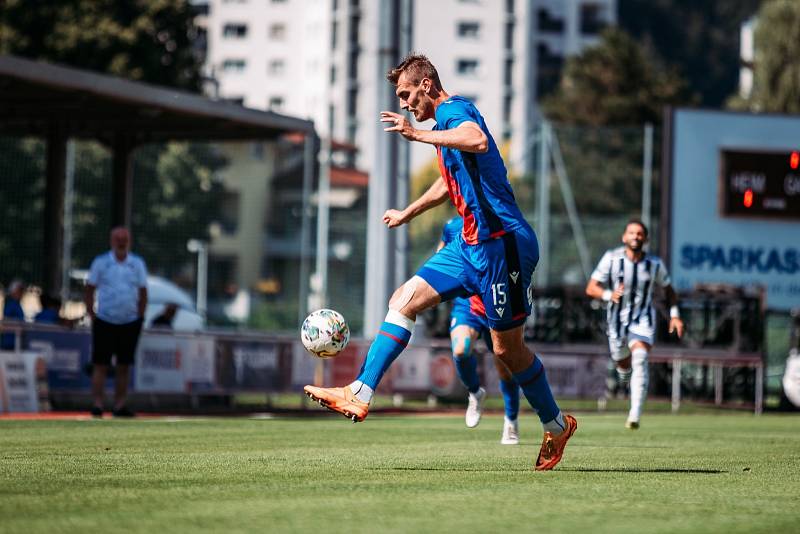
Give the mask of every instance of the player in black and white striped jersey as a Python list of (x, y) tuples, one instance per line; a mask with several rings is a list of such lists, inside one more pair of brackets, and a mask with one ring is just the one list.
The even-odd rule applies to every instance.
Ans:
[(586, 294), (593, 298), (601, 299), (607, 303), (607, 331), (611, 356), (615, 363), (621, 382), (630, 382), (630, 411), (625, 426), (630, 429), (638, 428), (642, 410), (646, 396), (649, 378), (647, 358), (654, 341), (656, 315), (653, 300), (655, 285), (663, 288), (670, 310), (669, 332), (682, 337), (685, 328), (680, 317), (677, 298), (665, 265), (659, 257), (645, 252), (644, 247), (648, 239), (648, 231), (642, 220), (629, 220), (622, 236), (624, 246), (609, 250), (605, 253), (594, 271), (586, 288)]

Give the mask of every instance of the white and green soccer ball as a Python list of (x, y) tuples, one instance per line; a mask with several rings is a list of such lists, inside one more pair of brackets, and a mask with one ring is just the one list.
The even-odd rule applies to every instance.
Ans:
[(304, 321), (301, 328), (301, 340), (305, 348), (314, 356), (325, 359), (334, 357), (346, 347), (350, 337), (350, 329), (345, 319), (339, 312), (329, 309), (322, 309), (312, 312)]

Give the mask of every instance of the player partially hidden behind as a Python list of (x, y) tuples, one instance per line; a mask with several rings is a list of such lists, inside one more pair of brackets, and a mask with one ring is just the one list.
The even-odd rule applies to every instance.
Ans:
[(544, 438), (535, 466), (537, 470), (551, 470), (561, 459), (567, 442), (578, 426), (573, 416), (562, 415), (552, 395), (542, 363), (523, 342), (523, 326), (531, 309), (530, 282), (538, 260), (538, 243), (535, 235), (517, 207), (502, 158), (482, 116), (469, 100), (448, 94), (442, 87), (437, 71), (426, 57), (412, 54), (386, 76), (393, 85), (402, 109), (411, 112), (418, 123), (433, 118), (437, 123), (432, 131), (416, 129), (404, 115), (388, 111), (381, 112), (381, 121), (389, 125), (384, 131), (398, 133), (408, 140), (430, 144), (436, 148), (442, 176), (418, 199), (401, 211), (390, 209), (383, 216), (384, 223), (391, 228), (407, 223), (418, 215), (450, 198), (464, 222), (463, 232), (428, 260), (417, 274), (395, 291), (390, 300), (388, 313), (370, 349), (357, 379), (343, 388), (304, 387), (307, 394), (329, 408), (359, 422), (366, 418), (373, 393), (385, 372), (407, 344), (412, 334), (417, 314), (443, 301), (462, 296), (478, 295), (485, 306), (495, 354), (510, 370), (543, 424)]
[(673, 289), (665, 266), (661, 259), (644, 251), (643, 247), (648, 239), (648, 230), (640, 220), (630, 220), (621, 238), (624, 246), (609, 250), (605, 253), (594, 271), (586, 288), (586, 294), (591, 297), (601, 299), (607, 303), (607, 331), (611, 356), (616, 363), (618, 376), (622, 384), (630, 382), (630, 410), (625, 426), (633, 430), (638, 429), (649, 382), (648, 363), (648, 353), (653, 345), (656, 314), (653, 302), (654, 286), (663, 287), (670, 309), (669, 332), (682, 337), (685, 326), (680, 318), (677, 297)]
[[(454, 299), (450, 317), (450, 336), (454, 361), (458, 376), (468, 391), (468, 407), (465, 415), (466, 427), (473, 428), (479, 424), (487, 392), (480, 384), (480, 380), (477, 370), (477, 360), (472, 350), (478, 339), (483, 338), (490, 353), (494, 352), (483, 302), (476, 295), (469, 298), (459, 297)], [(504, 401), (505, 412), (504, 423), (501, 439), (502, 444), (511, 445), (519, 443), (518, 426), (519, 400), (519, 388), (510, 371), (499, 358), (493, 357), (500, 380), (500, 388)], [(445, 224), (437, 251), (442, 249), (463, 232), (463, 219), (455, 216)]]

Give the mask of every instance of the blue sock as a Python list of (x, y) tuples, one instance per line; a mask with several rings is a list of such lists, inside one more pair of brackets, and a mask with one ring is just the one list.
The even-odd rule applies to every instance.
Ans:
[(378, 334), (371, 345), (361, 370), (357, 379), (375, 390), (381, 379), (392, 363), (406, 347), (411, 336), (414, 322), (394, 310), (390, 310), (380, 328)]
[[(477, 368), (477, 358), (472, 354), (470, 348), (471, 340), (468, 336), (464, 341), (464, 355), (457, 356), (453, 351), (453, 358), (458, 375), (462, 382), (470, 393), (477, 393), (480, 387), (480, 383)], [(453, 340), (453, 346), (455, 349), (456, 340)]]
[(500, 379), (499, 384), (504, 401), (505, 413), (506, 418), (512, 421), (516, 420), (518, 416), (520, 399), (518, 384), (513, 380), (508, 381)]
[(542, 423), (547, 423), (555, 419), (559, 415), (560, 411), (554, 399), (546, 377), (545, 369), (539, 358), (534, 355), (534, 359), (531, 365), (526, 369), (518, 373), (514, 373), (514, 378), (522, 389), (529, 403), (537, 413)]

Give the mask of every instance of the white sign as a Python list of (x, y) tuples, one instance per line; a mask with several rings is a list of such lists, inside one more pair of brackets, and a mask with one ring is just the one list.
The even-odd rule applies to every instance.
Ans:
[(207, 337), (186, 338), (169, 334), (160, 334), (148, 333), (142, 335), (138, 344), (135, 365), (135, 392), (186, 393), (190, 382), (213, 384), (215, 376), (214, 371), (214, 339)]
[[(790, 117), (682, 109), (675, 111), (672, 124), (673, 146), (670, 155), (672, 172), (669, 203), (670, 210), (665, 223), (670, 225), (670, 270), (675, 288), (688, 291), (698, 284), (729, 284), (737, 286), (759, 286), (766, 289), (768, 309), (785, 310), (800, 306), (800, 222), (722, 216), (719, 176), (721, 151), (737, 149), (752, 151), (792, 151), (800, 147), (800, 118)], [(742, 177), (742, 186), (759, 187), (758, 176)]]
[(1, 351), (0, 356), (0, 413), (29, 412), (38, 412), (40, 408), (39, 398), (40, 392), (45, 400), (47, 396), (47, 386), (46, 365), (44, 357), (39, 352), (21, 352)]

